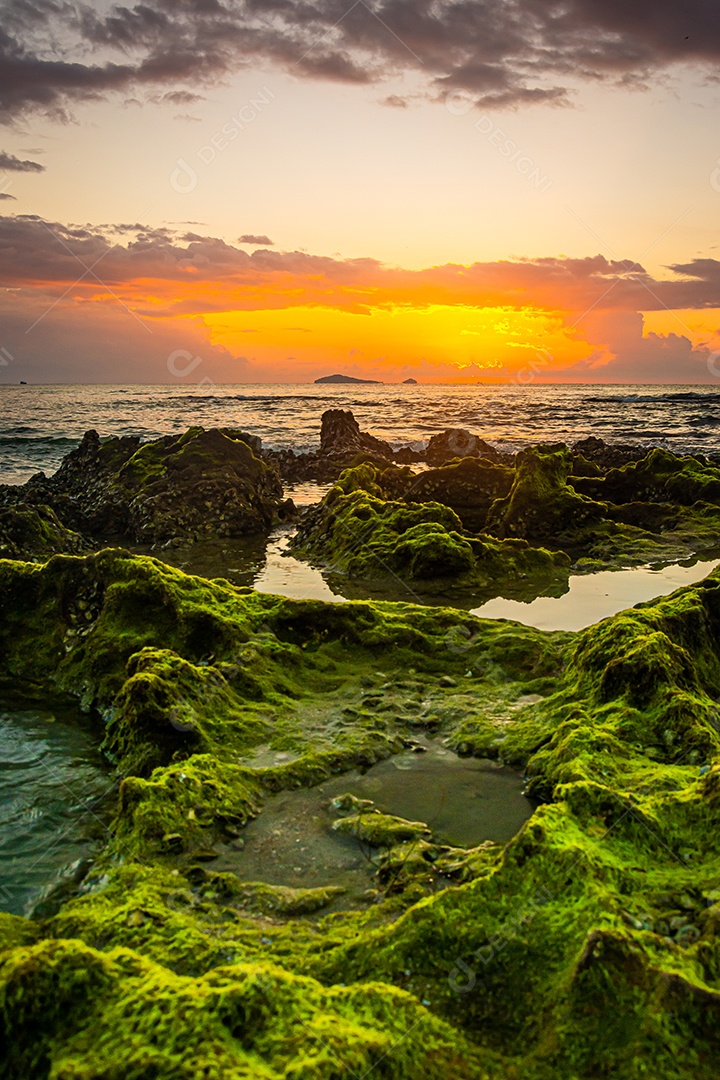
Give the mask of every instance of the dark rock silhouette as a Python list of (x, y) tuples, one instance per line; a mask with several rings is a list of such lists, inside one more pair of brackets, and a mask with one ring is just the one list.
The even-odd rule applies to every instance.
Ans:
[(327, 376), (314, 380), (315, 384), (366, 384), (383, 385), (377, 380), (362, 379), (341, 374), (336, 374)]
[(442, 465), (457, 458), (474, 457), (483, 457), (493, 461), (501, 460), (502, 455), (493, 447), (478, 436), (472, 434), (465, 429), (453, 428), (431, 437), (425, 452), (425, 460), (432, 465)]
[(382, 456), (392, 461), (393, 448), (387, 443), (361, 431), (359, 425), (352, 412), (348, 410), (333, 409), (325, 412), (322, 417), (321, 424), (320, 449), (321, 454), (330, 455), (353, 453), (364, 451)]

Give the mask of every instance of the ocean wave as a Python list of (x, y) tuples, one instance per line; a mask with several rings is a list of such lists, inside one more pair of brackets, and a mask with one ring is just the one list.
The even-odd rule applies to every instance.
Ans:
[(0, 447), (25, 447), (43, 445), (50, 447), (77, 446), (81, 440), (81, 437), (51, 436), (19, 436), (0, 434)]
[[(275, 403), (292, 404), (296, 402), (316, 402), (325, 405), (329, 399), (325, 396), (309, 395), (249, 395), (197, 394), (190, 392), (185, 395), (174, 397), (162, 397), (157, 404), (162, 407), (167, 406), (177, 407), (191, 406), (210, 403), (219, 406), (241, 402), (246, 403), (260, 402), (264, 404)], [(382, 403), (364, 401), (360, 403), (363, 407), (378, 406)], [(124, 406), (128, 402), (123, 402)]]
[(720, 393), (709, 391), (705, 393), (694, 391), (675, 392), (648, 394), (625, 394), (601, 396), (591, 396), (583, 399), (584, 403), (596, 405), (626, 403), (630, 404), (643, 403), (654, 403), (660, 405), (669, 402), (702, 402), (706, 405), (720, 406)]

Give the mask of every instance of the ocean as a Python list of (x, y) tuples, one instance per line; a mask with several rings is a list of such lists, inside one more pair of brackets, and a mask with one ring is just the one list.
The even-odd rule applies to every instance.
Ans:
[(329, 408), (351, 409), (363, 428), (395, 445), (422, 447), (432, 435), (451, 426), (465, 427), (506, 451), (539, 441), (573, 442), (593, 434), (608, 441), (658, 445), (679, 452), (710, 452), (720, 449), (720, 386), (516, 385), (481, 386), (411, 385), (201, 385), (120, 386), (4, 386), (0, 388), (0, 483), (22, 483), (39, 470), (51, 474), (88, 429), (94, 428), (103, 436), (130, 434), (149, 439), (185, 430), (192, 425), (238, 427), (260, 436), (267, 447), (310, 450), (318, 446), (321, 414)]

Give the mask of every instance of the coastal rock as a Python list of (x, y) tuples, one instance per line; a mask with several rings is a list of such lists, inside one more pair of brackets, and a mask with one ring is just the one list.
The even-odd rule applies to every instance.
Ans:
[(332, 409), (325, 412), (321, 420), (320, 453), (329, 456), (349, 454), (356, 454), (362, 451), (392, 459), (393, 451), (391, 446), (369, 434), (361, 432), (358, 422), (349, 410)]
[[(241, 592), (226, 583), (190, 577), (157, 561), (114, 550), (79, 559), (60, 556), (40, 567), (0, 561), (0, 685), (82, 701), (100, 737), (108, 736), (122, 778), (115, 816), (78, 891), (37, 921), (0, 914), (0, 1073), (9, 1076), (291, 1076), (317, 1078), (371, 1071), (381, 1057), (386, 1080), (486, 1080), (488, 1071), (543, 1079), (607, 1077), (712, 1080), (720, 1047), (720, 939), (716, 895), (720, 809), (720, 737), (715, 720), (720, 651), (720, 573), (663, 599), (621, 613), (579, 633), (550, 633), (441, 606), (379, 603), (325, 604)], [(356, 701), (380, 664), (379, 691), (386, 680), (408, 699), (407, 673), (439, 718), (443, 740), (481, 758), (497, 752), (523, 770), (540, 805), (510, 841), (461, 851), (428, 842), (424, 823), (355, 810), (335, 839), (380, 844), (371, 858), (377, 889), (339, 918), (312, 918), (340, 892), (332, 879), (309, 891), (242, 880), (242, 856), (226, 842), (277, 793), (314, 784), (366, 762), (389, 756), (413, 735), (401, 711), (364, 707), (338, 724), (339, 706)], [(269, 737), (298, 748), (296, 761), (261, 769), (242, 764)], [(69, 611), (93, 595), (93, 620), (83, 641), (63, 649)], [(213, 872), (199, 862), (222, 849), (225, 863)], [(445, 674), (458, 684), (450, 693), (438, 683)], [(168, 729), (194, 738), (167, 742)], [(516, 706), (540, 692), (532, 708)]]
[(629, 462), (640, 460), (647, 454), (647, 448), (636, 445), (624, 444), (609, 444), (600, 438), (592, 436), (572, 444), (573, 453), (580, 456), (604, 470), (620, 467)]
[(255, 454), (243, 435), (230, 429), (216, 430), (191, 429), (184, 436), (170, 436), (144, 446), (126, 463), (117, 475), (118, 488), (127, 493), (128, 533), (138, 543), (156, 543), (179, 537), (233, 537), (267, 530), (277, 518), (283, 496), (279, 475)]
[(497, 461), (501, 459), (501, 455), (489, 444), (479, 437), (462, 428), (452, 428), (431, 437), (425, 452), (425, 460), (430, 464), (436, 466), (445, 464), (457, 458), (476, 457), (484, 457), (491, 461)]
[[(4, 500), (12, 504), (15, 515), (25, 506), (28, 513), (41, 514), (37, 504), (46, 505), (64, 530), (73, 530), (89, 541), (114, 540), (153, 544), (179, 538), (192, 540), (204, 537), (232, 537), (267, 530), (278, 517), (292, 513), (293, 507), (284, 502), (278, 470), (260, 458), (261, 440), (236, 430), (193, 428), (184, 434), (142, 443), (136, 437), (101, 439), (96, 431), (87, 432), (78, 448), (67, 456), (54, 476), (48, 479), (41, 474), (22, 487), (4, 490)], [(58, 537), (57, 546), (48, 546), (45, 552), (75, 550), (72, 538)]]
[(612, 468), (602, 477), (581, 479), (575, 482), (575, 487), (590, 496), (616, 504), (639, 503), (668, 503), (688, 507), (699, 502), (716, 505), (720, 504), (720, 469), (717, 464), (702, 456), (678, 456), (666, 450), (655, 448), (638, 460), (627, 463), (618, 468)]
[(8, 507), (0, 510), (0, 558), (13, 559), (43, 560), (57, 553), (80, 554), (87, 550), (88, 545), (78, 533), (64, 527), (50, 506), (30, 506)]
[(567, 447), (560, 445), (538, 445), (524, 450), (517, 454), (514, 480), (508, 495), (494, 504), (489, 514), (487, 524), (488, 531), (497, 537), (521, 537), (528, 540), (547, 539), (561, 540), (572, 545), (579, 540), (583, 530), (604, 520), (607, 514), (605, 506), (579, 493), (568, 484), (572, 468), (572, 456)]
[(452, 508), (461, 520), (464, 527), (476, 531), (484, 530), (490, 509), (496, 501), (508, 495), (515, 479), (513, 469), (505, 465), (491, 463), (472, 456), (442, 467), (417, 474), (405, 487), (404, 497), (409, 501), (418, 502), (435, 501)]
[(399, 843), (430, 839), (431, 831), (424, 822), (411, 821), (391, 815), (386, 815), (376, 811), (343, 817), (335, 821), (332, 827), (334, 831), (354, 836), (358, 839), (374, 847), (391, 847)]
[[(393, 461), (394, 450), (388, 443), (360, 430), (358, 423), (350, 410), (331, 409), (323, 413), (321, 420), (320, 448), (317, 452), (297, 453), (289, 449), (263, 451), (263, 457), (266, 462), (277, 469), (284, 480), (291, 483), (309, 480), (324, 483), (332, 482), (338, 479), (343, 470), (368, 458), (377, 458), (384, 462)], [(411, 460), (418, 460), (410, 450)]]
[(462, 521), (450, 507), (439, 502), (415, 499), (415, 476), (408, 470), (366, 463), (346, 471), (323, 500), (303, 517), (291, 545), (296, 553), (324, 561), (336, 570), (364, 580), (398, 579), (412, 584), (413, 589), (424, 591), (481, 588), (490, 596), (530, 578), (540, 592), (566, 589), (570, 560), (562, 553), (553, 554), (541, 548), (533, 548), (523, 540), (498, 540), (486, 535), (465, 535)]

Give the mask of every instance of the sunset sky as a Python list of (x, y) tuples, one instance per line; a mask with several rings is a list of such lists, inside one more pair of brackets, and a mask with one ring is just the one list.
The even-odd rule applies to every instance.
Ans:
[(412, 377), (422, 381), (720, 382), (720, 15), (716, 0), (402, 0), (150, 0), (125, 6), (45, 0), (6, 0), (0, 6), (0, 378), (2, 382), (304, 382), (336, 371), (390, 382)]

